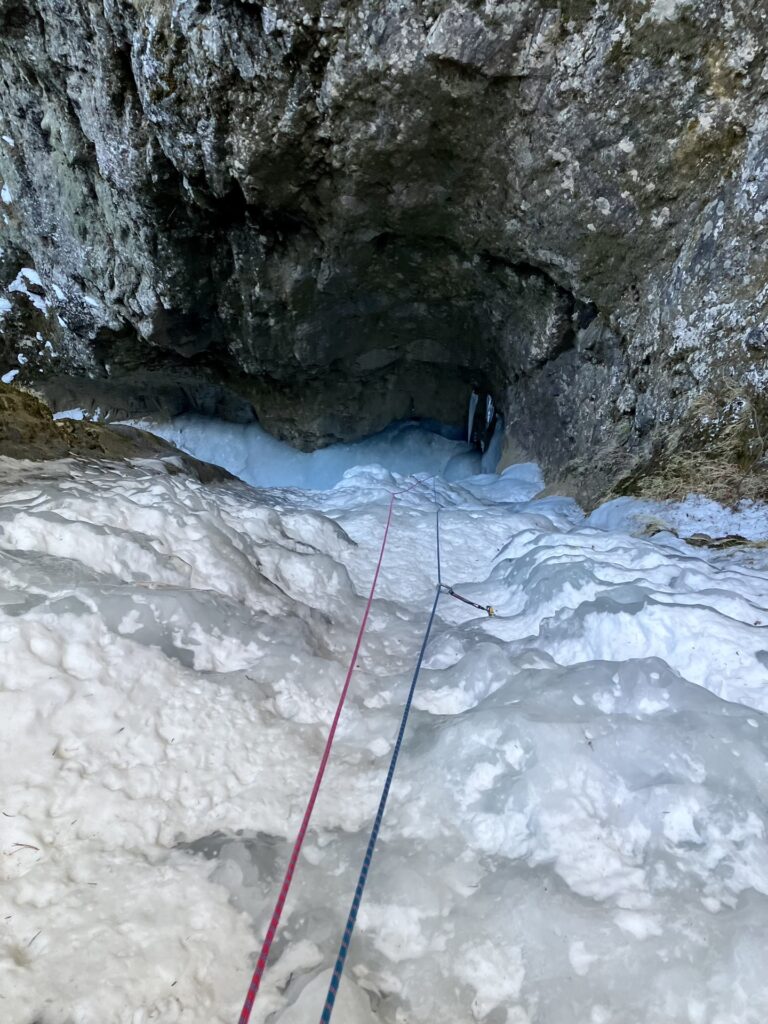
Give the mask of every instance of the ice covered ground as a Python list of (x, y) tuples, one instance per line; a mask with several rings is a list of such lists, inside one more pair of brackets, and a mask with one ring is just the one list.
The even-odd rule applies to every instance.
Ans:
[[(328, 491), (303, 491), (305, 466), (280, 479), (289, 489), (254, 490), (241, 483), (201, 484), (166, 462), (1, 464), (0, 507), (0, 1020), (5, 1024), (227, 1024), (237, 1019), (260, 929), (264, 927), (303, 807), (356, 632), (397, 473), (452, 468), (436, 484), (442, 512), (444, 577), (462, 592), (499, 610), (492, 620), (448, 598), (442, 602), (348, 966), (348, 985), (334, 1019), (342, 1024), (762, 1024), (768, 1017), (768, 850), (766, 843), (768, 712), (768, 591), (765, 552), (694, 549), (669, 534), (634, 537), (638, 509), (623, 502), (586, 517), (569, 499), (533, 499), (542, 484), (534, 466), (461, 480), (462, 446), (398, 430), (383, 448), (356, 447), (356, 465)], [(434, 509), (426, 487), (400, 498), (371, 621), (327, 778), (254, 1020), (274, 1024), (316, 1024), (435, 584)], [(259, 472), (286, 470), (261, 453)], [(364, 465), (371, 453), (390, 468)]]
[[(440, 474), (450, 480), (466, 477), (494, 467), (498, 462), (502, 434), (497, 434), (485, 457), (469, 449), (436, 424), (429, 431), (414, 423), (399, 423), (362, 442), (339, 444), (310, 453), (301, 452), (272, 437), (256, 423), (240, 424), (217, 421), (196, 414), (187, 414), (166, 422), (134, 421), (137, 426), (148, 429), (202, 460), (222, 466), (241, 479), (257, 487), (298, 487), (302, 489), (327, 489), (340, 482), (345, 472), (363, 465), (380, 464), (402, 474)], [(75, 410), (61, 415), (75, 414), (82, 419), (83, 410)]]

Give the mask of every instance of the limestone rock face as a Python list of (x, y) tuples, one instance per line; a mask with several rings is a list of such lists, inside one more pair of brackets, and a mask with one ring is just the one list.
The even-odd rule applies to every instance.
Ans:
[[(255, 412), (268, 428), (304, 446), (360, 435), (402, 415), (422, 415), (460, 422), (471, 382), (490, 386), (505, 414), (510, 445), (592, 494), (684, 447), (713, 408), (724, 429), (749, 406), (762, 437), (768, 306), (768, 70), (765, 47), (768, 11), (750, 0), (452, 0), (274, 0), (0, 0), (0, 242), (5, 286), (28, 266), (41, 277), (44, 324), (22, 327), (0, 308), (9, 359), (20, 349), (30, 358), (19, 377), (54, 394), (76, 387), (108, 406), (133, 411), (152, 404), (172, 412), (191, 406), (243, 419)], [(19, 288), (6, 296), (15, 309), (33, 301)]]

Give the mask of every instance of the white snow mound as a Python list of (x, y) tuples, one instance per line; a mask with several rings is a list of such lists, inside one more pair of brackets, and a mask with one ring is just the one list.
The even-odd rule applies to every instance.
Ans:
[[(762, 552), (709, 551), (589, 524), (572, 500), (536, 497), (542, 478), (529, 466), (413, 490), (399, 500), (373, 612), (329, 770), (253, 1020), (259, 1024), (317, 1024), (435, 585), (433, 496), (441, 503), (443, 577), (461, 593), (498, 611), (494, 619), (443, 597), (340, 995), (336, 1024), (470, 1024), (751, 1024), (768, 1019), (768, 846), (766, 839), (768, 720), (768, 589)], [(40, 464), (1, 461), (0, 508), (0, 1020), (5, 1024), (228, 1024), (236, 1020), (335, 706), (378, 552), (389, 495), (404, 479), (381, 466), (352, 468), (328, 491), (253, 490), (240, 482), (202, 485), (168, 460), (115, 465), (75, 461)], [(466, 449), (441, 437), (410, 463), (438, 458), (441, 470)]]

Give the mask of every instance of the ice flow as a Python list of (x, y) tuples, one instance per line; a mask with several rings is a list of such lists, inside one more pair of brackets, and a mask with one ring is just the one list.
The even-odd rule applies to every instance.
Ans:
[[(763, 551), (694, 549), (669, 533), (640, 536), (644, 514), (696, 525), (696, 510), (618, 502), (588, 517), (569, 499), (535, 497), (543, 482), (530, 464), (483, 476), (462, 443), (398, 428), (382, 442), (356, 446), (353, 464), (334, 462), (308, 481), (304, 465), (289, 474), (281, 452), (259, 451), (261, 490), (237, 481), (203, 485), (170, 460), (116, 464), (3, 462), (0, 491), (0, 1019), (5, 1024), (231, 1024), (237, 1015), (332, 713), (379, 547), (389, 493), (409, 471), (439, 472), (444, 575), (458, 590), (499, 612), (493, 619), (447, 598), (441, 604), (335, 1019), (338, 1024), (760, 1024), (768, 1018), (768, 852), (766, 841), (768, 722), (768, 592)], [(434, 506), (426, 488), (400, 499), (370, 625), (324, 789), (254, 1018), (260, 1024), (316, 1024), (435, 584)], [(209, 425), (206, 457), (254, 464), (253, 440)], [(708, 529), (729, 530), (728, 513), (707, 508)], [(749, 521), (765, 528), (765, 513), (753, 507)]]

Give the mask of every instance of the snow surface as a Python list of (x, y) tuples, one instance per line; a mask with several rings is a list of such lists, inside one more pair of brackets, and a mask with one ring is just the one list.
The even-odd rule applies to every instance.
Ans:
[[(695, 549), (587, 521), (573, 500), (535, 497), (542, 480), (534, 466), (503, 473), (434, 483), (441, 512), (444, 577), (462, 593), (499, 610), (492, 619), (448, 598), (442, 600), (334, 1020), (339, 1024), (756, 1024), (768, 1019), (768, 850), (765, 833), (768, 732), (768, 593), (765, 554)], [(461, 443), (404, 432), (355, 447), (359, 464), (326, 490), (252, 489), (238, 481), (203, 486), (174, 461), (21, 463), (2, 459), (0, 480), (0, 1019), (5, 1024), (215, 1024), (235, 1021), (336, 702), (378, 552), (390, 492), (403, 478), (369, 458), (444, 468), (467, 453)], [(434, 515), (431, 483), (399, 498), (376, 601), (327, 777), (253, 1020), (262, 1024), (316, 1024), (434, 590)], [(259, 473), (283, 480), (285, 453), (261, 450)], [(348, 456), (329, 452), (324, 485)]]
[(19, 272), (14, 280), (8, 287), (8, 291), (22, 294), (42, 313), (47, 313), (48, 305), (45, 299), (40, 295), (30, 290), (30, 286), (42, 288), (42, 282), (37, 272), (32, 268), (22, 268)]
[(643, 16), (643, 21), (649, 20), (657, 22), (670, 21), (676, 20), (679, 15), (681, 8), (689, 4), (691, 0), (653, 0), (650, 8), (647, 13)]
[(625, 498), (618, 498), (606, 503), (592, 513), (588, 522), (599, 529), (612, 530), (620, 529), (641, 530), (650, 526), (660, 530), (668, 529), (685, 538), (700, 533), (714, 538), (737, 535), (753, 541), (768, 540), (768, 518), (765, 505), (750, 501), (743, 501), (733, 509), (726, 508), (714, 501), (699, 495), (689, 495), (683, 502), (663, 502)]
[(77, 420), (82, 420), (86, 418), (85, 410), (76, 407), (53, 413), (53, 419), (56, 420), (68, 419)]

